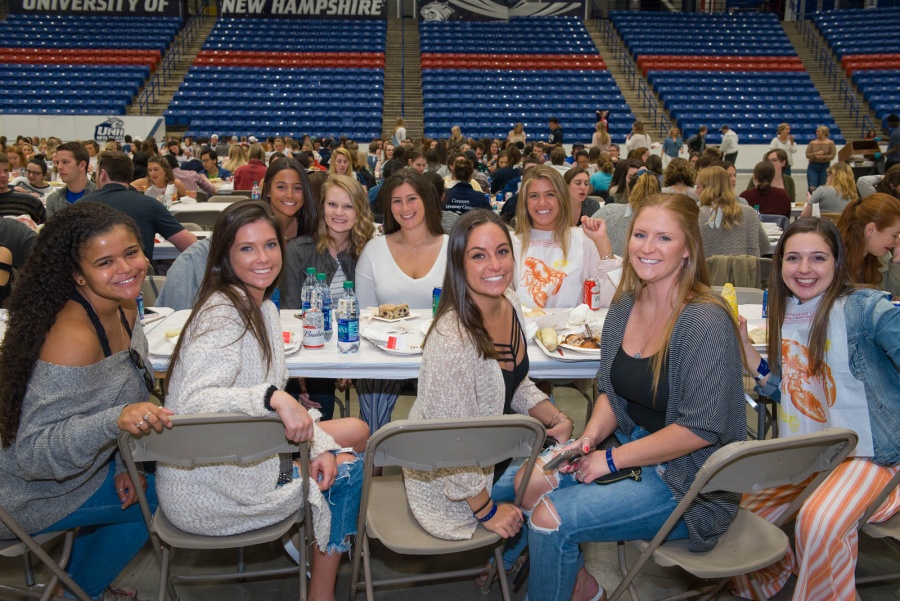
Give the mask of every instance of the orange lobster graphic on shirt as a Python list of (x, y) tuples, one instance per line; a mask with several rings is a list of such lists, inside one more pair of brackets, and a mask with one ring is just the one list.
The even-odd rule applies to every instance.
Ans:
[(825, 423), (827, 419), (824, 402), (829, 407), (834, 405), (836, 398), (836, 387), (830, 368), (827, 364), (823, 365), (823, 374), (821, 378), (811, 376), (809, 372), (809, 348), (795, 341), (788, 339), (782, 339), (782, 355), (784, 379), (782, 383), (785, 391), (789, 394), (792, 402), (797, 409), (806, 416), (819, 423)]
[(543, 308), (548, 301), (549, 297), (558, 293), (566, 276), (565, 272), (553, 269), (541, 260), (531, 257), (526, 257), (524, 261), (524, 284), (537, 307)]

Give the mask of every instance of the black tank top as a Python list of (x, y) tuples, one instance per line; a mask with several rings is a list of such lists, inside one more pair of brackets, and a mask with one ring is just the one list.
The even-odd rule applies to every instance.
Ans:
[(500, 357), (498, 361), (504, 381), (505, 390), (504, 415), (515, 413), (512, 409), (512, 400), (516, 391), (523, 380), (527, 377), (529, 369), (529, 361), (527, 353), (523, 353), (523, 359), (516, 364), (516, 360), (520, 350), (525, 343), (524, 335), (522, 331), (515, 311), (512, 311), (512, 329), (511, 344), (493, 343)]
[[(105, 357), (110, 357), (112, 354), (107, 335), (98, 315), (87, 299), (76, 290), (72, 294), (71, 299), (82, 305), (86, 312), (97, 334), (103, 352)], [(130, 339), (132, 335), (132, 331), (121, 306), (119, 306), (118, 311), (121, 321)]]

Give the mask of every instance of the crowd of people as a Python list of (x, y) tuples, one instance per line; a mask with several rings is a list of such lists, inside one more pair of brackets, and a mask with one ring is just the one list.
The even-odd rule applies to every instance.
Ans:
[[(182, 530), (210, 535), (234, 534), (273, 524), (300, 508), (299, 470), (289, 458), (274, 456), (249, 466), (221, 465), (190, 469), (164, 465), (135, 483), (124, 470), (115, 443), (122, 430), (138, 436), (170, 427), (172, 415), (232, 411), (280, 417), (288, 440), (310, 442), (313, 524), (310, 599), (332, 600), (340, 561), (355, 533), (366, 439), (389, 420), (404, 382), (385, 380), (288, 379), (274, 290), (279, 290), (282, 309), (301, 310), (301, 286), (308, 268), (322, 274), (334, 300), (351, 281), (363, 306), (406, 303), (410, 309), (431, 309), (433, 288), (443, 290), (426, 338), (411, 420), (525, 413), (544, 423), (550, 445), (531, 474), (519, 466), (403, 472), (410, 507), (423, 529), (442, 539), (466, 539), (482, 526), (508, 539), (503, 570), (520, 570), (523, 547), (530, 556), (529, 600), (603, 600), (604, 587), (583, 566), (582, 543), (653, 538), (712, 452), (746, 437), (745, 374), (809, 431), (852, 423), (861, 445), (803, 506), (796, 525), (797, 550), (754, 576), (770, 595), (781, 589), (792, 571), (799, 575), (794, 599), (853, 599), (856, 556), (855, 522), (900, 466), (896, 421), (900, 402), (900, 311), (882, 292), (896, 287), (891, 268), (900, 262), (900, 165), (858, 181), (845, 163), (828, 164), (801, 216), (788, 226), (772, 250), (759, 214), (790, 218), (797, 191), (790, 170), (796, 147), (788, 127), (780, 128), (744, 192), (736, 192), (735, 146), (707, 147), (700, 133), (684, 143), (676, 127), (660, 146), (661, 157), (638, 121), (621, 157), (600, 120), (589, 148), (576, 144), (566, 153), (561, 123), (549, 119), (547, 142), (531, 142), (520, 126), (505, 140), (467, 140), (456, 127), (449, 139), (409, 141), (401, 120), (389, 140), (374, 140), (365, 151), (349, 139), (191, 140), (92, 143), (21, 140), (15, 145), (26, 157), (0, 153), (0, 209), (11, 197), (17, 219), (0, 219), (0, 284), (7, 328), (0, 352), (0, 502), (31, 533), (79, 527), (69, 571), (90, 596), (108, 601), (134, 599), (136, 592), (112, 583), (149, 536), (135, 502), (137, 486)], [(524, 312), (579, 306), (585, 279), (596, 280), (600, 307), (608, 308), (600, 343), (599, 396), (582, 433), (554, 403), (549, 387), (530, 379)], [(771, 253), (767, 357), (763, 359), (712, 284), (706, 259), (716, 255), (762, 257)], [(150, 399), (156, 388), (135, 300), (150, 269), (168, 270), (157, 304), (191, 311), (170, 361), (164, 405)], [(671, 531), (694, 551), (712, 550), (742, 505), (774, 521), (795, 489), (765, 491), (743, 498), (727, 493), (705, 495)], [(235, 191), (259, 188), (259, 200), (241, 199), (223, 208), (210, 237), (198, 242), (157, 199), (173, 184), (181, 197), (232, 177)], [(334, 418), (334, 389), (357, 388), (360, 418)], [(171, 266), (152, 259), (157, 233), (183, 251)], [(630, 468), (643, 468), (643, 478), (594, 487), (593, 481)], [(543, 469), (552, 456), (576, 447), (585, 454), (554, 471)], [(900, 493), (893, 493), (872, 519), (883, 520), (900, 509)], [(810, 159), (831, 163), (825, 130)], [(521, 506), (513, 505), (515, 485), (527, 477), (530, 485)], [(832, 499), (850, 487), (857, 494), (836, 513)], [(736, 594), (751, 597), (748, 576), (730, 583)], [(32, 216), (18, 196), (34, 200), (45, 214)], [(807, 397), (821, 390), (827, 399), (809, 410)], [(49, 186), (48, 159), (62, 185)], [(24, 181), (9, 183), (10, 171), (21, 168)], [(296, 559), (297, 540), (284, 545)]]

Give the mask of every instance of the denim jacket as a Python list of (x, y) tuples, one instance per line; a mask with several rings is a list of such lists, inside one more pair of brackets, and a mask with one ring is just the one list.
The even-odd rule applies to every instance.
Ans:
[[(844, 308), (848, 337), (848, 346), (851, 374), (865, 385), (874, 446), (874, 462), (883, 465), (894, 465), (900, 462), (900, 308), (894, 307), (881, 291), (861, 288), (848, 295)], [(756, 386), (757, 392), (780, 402), (780, 388), (781, 378), (773, 372), (764, 386)]]

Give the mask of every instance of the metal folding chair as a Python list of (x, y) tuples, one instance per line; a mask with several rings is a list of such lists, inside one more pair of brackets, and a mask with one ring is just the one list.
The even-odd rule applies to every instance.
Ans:
[[(374, 581), (371, 567), (369, 540), (374, 537), (396, 553), (416, 555), (450, 554), (490, 546), (494, 546), (495, 566), (502, 566), (502, 537), (482, 527), (477, 528), (472, 538), (467, 540), (445, 540), (434, 537), (421, 527), (409, 508), (402, 476), (372, 476), (372, 467), (402, 466), (413, 469), (430, 471), (446, 468), (493, 466), (509, 458), (528, 457), (522, 469), (532, 470), (545, 436), (544, 426), (531, 417), (517, 415), (460, 419), (414, 420), (398, 420), (384, 426), (369, 439), (366, 449), (365, 481), (363, 487), (358, 525), (358, 541), (354, 550), (351, 570), (350, 599), (355, 599), (360, 588), (365, 588), (367, 601), (373, 601), (375, 586), (422, 582), (477, 575), (482, 572), (483, 567)], [(505, 571), (499, 570), (503, 599), (510, 601), (510, 593)], [(516, 504), (521, 504), (529, 478), (524, 478), (516, 493)], [(359, 579), (361, 562), (364, 573), (364, 582)]]
[[(309, 479), (308, 447), (306, 443), (296, 444), (285, 439), (283, 425), (277, 417), (257, 418), (236, 412), (172, 416), (173, 428), (160, 433), (152, 432), (137, 438), (124, 431), (119, 437), (119, 447), (132, 480), (139, 481), (137, 462), (153, 461), (188, 468), (220, 463), (249, 464), (279, 453), (300, 453), (302, 465), (303, 506), (291, 515), (271, 526), (239, 534), (224, 536), (205, 536), (183, 532), (170, 522), (160, 507), (152, 516), (143, 487), (137, 487), (138, 499), (155, 550), (160, 560), (159, 601), (165, 601), (168, 592), (176, 600), (173, 582), (193, 582), (293, 575), (299, 578), (300, 601), (306, 600), (306, 525), (309, 521), (308, 493)], [(170, 549), (175, 548), (202, 549), (239, 548), (279, 540), (295, 526), (299, 526), (301, 538), (299, 566), (284, 568), (191, 575), (187, 574), (169, 575)]]
[[(651, 556), (657, 564), (664, 566), (678, 566), (699, 578), (718, 580), (715, 584), (667, 598), (669, 601), (704, 595), (710, 598), (725, 585), (729, 577), (750, 573), (769, 565), (782, 558), (788, 550), (789, 539), (779, 526), (793, 517), (811, 493), (855, 448), (859, 437), (854, 431), (845, 429), (827, 429), (818, 433), (771, 440), (737, 442), (723, 447), (710, 456), (698, 473), (690, 489), (651, 541), (630, 541), (640, 552), (640, 557), (631, 569), (627, 570), (624, 542), (618, 542), (619, 562), (624, 578), (608, 600), (615, 601), (628, 589), (633, 601), (640, 601), (632, 582)], [(776, 523), (771, 524), (750, 511), (739, 509), (737, 517), (712, 550), (705, 552), (690, 552), (687, 539), (663, 542), (699, 494), (721, 491), (747, 493), (782, 485), (802, 482), (814, 474), (819, 474), (793, 502)], [(766, 599), (755, 580), (750, 580), (758, 599)]]

